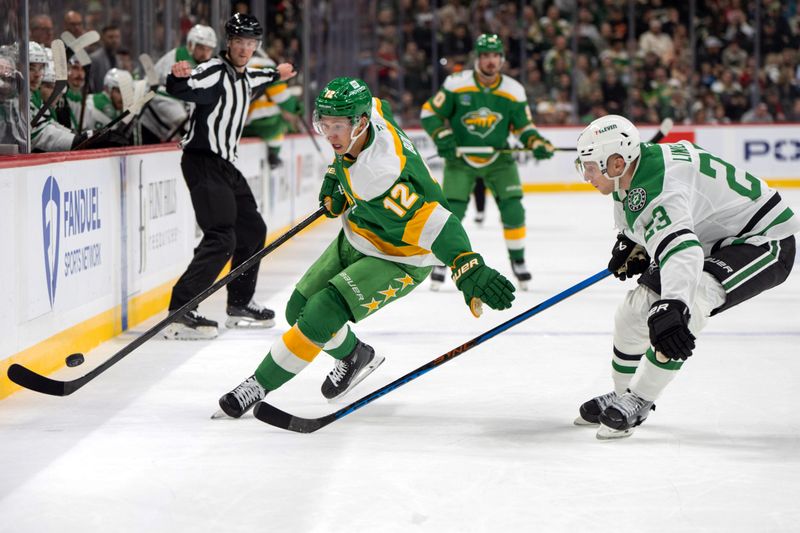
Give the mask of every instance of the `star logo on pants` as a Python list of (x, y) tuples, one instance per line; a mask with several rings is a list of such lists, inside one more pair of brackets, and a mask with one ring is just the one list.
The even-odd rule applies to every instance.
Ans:
[(415, 284), (413, 278), (410, 277), (410, 275), (406, 274), (406, 276), (402, 278), (395, 278), (394, 280), (400, 283), (402, 283), (402, 287), (398, 290), (403, 291), (407, 286), (411, 285), (412, 286)]
[(389, 286), (386, 290), (382, 291), (378, 291), (378, 293), (384, 295), (384, 303), (390, 299), (390, 298), (395, 297), (398, 290), (390, 285)]
[(368, 310), (367, 314), (369, 314), (372, 312), (377, 310), (381, 302), (378, 301), (373, 297), (371, 301), (367, 304), (361, 304), (362, 307), (366, 307)]

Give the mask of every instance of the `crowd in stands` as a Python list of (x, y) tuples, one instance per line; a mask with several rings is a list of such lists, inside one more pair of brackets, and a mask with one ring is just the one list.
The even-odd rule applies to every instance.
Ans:
[[(364, 31), (377, 33), (377, 46), (362, 75), (377, 87), (376, 93), (397, 105), (406, 126), (418, 125), (418, 108), (434, 92), (434, 78), (440, 84), (449, 73), (472, 67), (471, 49), (476, 36), (487, 31), (501, 35), (506, 47), (505, 72), (524, 84), (538, 124), (585, 124), (605, 113), (623, 113), (636, 123), (657, 123), (670, 116), (678, 123), (714, 124), (746, 122), (800, 122), (800, 16), (797, 3), (768, 0), (698, 0), (694, 21), (695, 47), (691, 46), (689, 2), (668, 2), (664, 0), (636, 0), (633, 21), (629, 20), (629, 0), (494, 0), (438, 0), (435, 12), (431, 0), (400, 0), (392, 2), (378, 2), (375, 17)], [(267, 42), (276, 58), (291, 60), (300, 53), (296, 38), (297, 22), (302, 15), (302, 0), (280, 0), (272, 6), (273, 20)], [(760, 1), (760, 28), (756, 24), (756, 1)]]
[[(800, 14), (797, 3), (768, 0), (697, 0), (694, 14), (689, 13), (690, 3), (661, 0), (636, 0), (631, 12), (628, 0), (410, 0), (355, 2), (370, 5), (352, 30), (362, 36), (360, 53), (351, 59), (377, 95), (390, 101), (404, 127), (419, 126), (419, 109), (450, 73), (472, 67), (475, 36), (487, 32), (499, 34), (507, 51), (504, 72), (523, 83), (537, 124), (585, 124), (606, 113), (621, 113), (636, 123), (657, 123), (669, 116), (677, 123), (711, 124), (800, 122)], [(65, 29), (77, 37), (94, 26), (102, 38), (91, 50), (92, 67), (86, 80), (69, 79), (73, 96), (81, 91), (77, 84), (87, 83), (91, 95), (109, 91), (107, 73), (113, 69), (131, 72), (133, 79), (144, 77), (117, 25), (102, 25), (94, 14), (68, 10), (63, 15), (35, 14), (30, 17), (29, 39), (47, 48)], [(304, 77), (302, 40), (303, 0), (277, 0), (267, 4), (265, 25), (268, 30), (262, 46), (274, 61), (295, 63)], [(208, 4), (198, 0), (176, 20), (176, 37), (183, 40), (196, 23), (208, 23)], [(20, 59), (0, 48), (0, 100), (14, 97), (14, 65)], [(3, 136), (18, 135), (9, 124), (15, 111), (6, 104), (0, 111), (6, 120)], [(312, 8), (324, 14), (333, 6), (330, 2), (314, 2)], [(324, 38), (331, 30), (324, 24), (312, 30)], [(233, 3), (236, 10), (247, 10), (250, 3), (243, 1)], [(319, 61), (317, 49), (311, 51), (311, 64)]]

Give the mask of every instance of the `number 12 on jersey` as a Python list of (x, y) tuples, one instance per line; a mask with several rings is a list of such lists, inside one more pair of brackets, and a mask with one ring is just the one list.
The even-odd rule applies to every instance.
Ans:
[[(390, 194), (391, 198), (386, 196), (383, 200), (383, 206), (387, 209), (391, 210), (401, 218), (406, 214), (408, 209), (409, 209), (415, 204), (419, 197), (416, 193), (412, 193), (406, 184), (398, 183), (391, 189)], [(393, 200), (393, 199), (398, 200), (399, 204)]]

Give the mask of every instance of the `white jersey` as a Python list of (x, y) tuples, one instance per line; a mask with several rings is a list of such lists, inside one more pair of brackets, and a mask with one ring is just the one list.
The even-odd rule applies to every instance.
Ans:
[(672, 144), (642, 144), (639, 163), (626, 196), (622, 199), (615, 193), (615, 224), (620, 231), (637, 243), (644, 246), (648, 254), (660, 266), (661, 299), (679, 299), (691, 307), (703, 267), (705, 257), (722, 247), (745, 243), (757, 246), (786, 238), (800, 231), (800, 221), (776, 191), (770, 188), (765, 182), (686, 141)]

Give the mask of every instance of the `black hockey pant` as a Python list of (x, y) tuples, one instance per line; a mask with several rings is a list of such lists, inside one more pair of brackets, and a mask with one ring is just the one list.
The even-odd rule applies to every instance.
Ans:
[[(213, 283), (228, 260), (232, 257), (232, 268), (238, 266), (264, 246), (266, 235), (266, 225), (258, 211), (252, 192), (244, 177), (233, 164), (211, 153), (193, 152), (184, 152), (181, 162), (181, 168), (191, 196), (197, 222), (204, 234), (187, 269), (173, 288), (169, 309), (171, 311), (180, 307)], [(259, 267), (258, 263), (228, 284), (228, 305), (246, 306), (254, 294)]]

